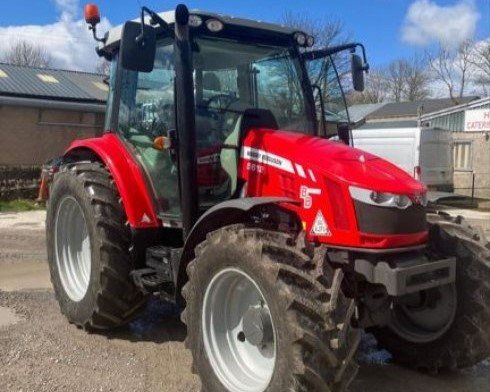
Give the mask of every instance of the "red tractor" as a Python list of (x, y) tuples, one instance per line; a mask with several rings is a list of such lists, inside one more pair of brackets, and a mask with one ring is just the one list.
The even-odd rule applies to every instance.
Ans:
[[(97, 53), (112, 63), (105, 132), (102, 137), (74, 142), (52, 167), (47, 216), (47, 239), (51, 277), (62, 312), (70, 322), (87, 329), (109, 329), (129, 323), (153, 293), (183, 306), (182, 319), (188, 330), (186, 345), (193, 353), (193, 370), (200, 374), (204, 391), (260, 392), (307, 391), (343, 391), (356, 375), (355, 356), (361, 329), (369, 330), (398, 363), (431, 371), (469, 367), (490, 354), (490, 247), (483, 234), (467, 225), (463, 219), (427, 211), (426, 187), (389, 162), (350, 146), (349, 130), (338, 117), (346, 103), (334, 61), (341, 51), (351, 56), (353, 88), (362, 91), (367, 65), (364, 47), (357, 43), (315, 50), (313, 37), (291, 28), (178, 7), (175, 11), (158, 14), (143, 6), (140, 19), (111, 30), (101, 39), (95, 31), (100, 17), (95, 5), (86, 6), (86, 18), (99, 42)], [(339, 141), (328, 140), (326, 130), (338, 129)], [(319, 72), (321, 83), (311, 83), (310, 72)]]

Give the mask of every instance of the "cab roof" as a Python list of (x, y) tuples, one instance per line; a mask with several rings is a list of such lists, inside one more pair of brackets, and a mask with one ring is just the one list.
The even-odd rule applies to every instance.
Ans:
[[(225, 25), (231, 25), (258, 30), (263, 30), (272, 33), (276, 33), (286, 35), (290, 35), (298, 31), (297, 29), (277, 24), (236, 17), (194, 9), (189, 11), (191, 15), (196, 15), (201, 17), (204, 19), (218, 19)], [(123, 24), (122, 24), (114, 28), (113, 28), (106, 33), (106, 42), (100, 45), (99, 49), (104, 52), (110, 52), (119, 47), (122, 32)], [(158, 15), (170, 25), (173, 26), (175, 22), (175, 10), (165, 11)], [(149, 25), (149, 17), (145, 17), (145, 24)], [(135, 19), (134, 21), (139, 21), (139, 19)]]

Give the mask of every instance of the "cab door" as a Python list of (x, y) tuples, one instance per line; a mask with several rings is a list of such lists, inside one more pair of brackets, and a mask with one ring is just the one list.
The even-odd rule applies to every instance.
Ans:
[(121, 71), (121, 97), (118, 116), (118, 132), (125, 141), (147, 175), (161, 216), (171, 218), (180, 219), (180, 203), (177, 164), (174, 158), (168, 150), (161, 151), (153, 147), (154, 139), (160, 136), (167, 136), (168, 131), (175, 130), (174, 83), (175, 75), (173, 45), (172, 41), (168, 40), (158, 43), (153, 71), (147, 73), (124, 70)]

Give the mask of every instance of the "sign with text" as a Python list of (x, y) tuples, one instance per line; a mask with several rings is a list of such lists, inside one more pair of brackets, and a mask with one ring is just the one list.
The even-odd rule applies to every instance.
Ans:
[(485, 109), (471, 110), (465, 111), (465, 122), (464, 131), (470, 132), (481, 131), (490, 131), (490, 108)]

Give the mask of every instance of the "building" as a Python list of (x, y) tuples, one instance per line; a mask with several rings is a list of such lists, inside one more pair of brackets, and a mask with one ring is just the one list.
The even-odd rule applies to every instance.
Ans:
[(431, 99), (413, 102), (384, 103), (373, 105), (354, 105), (348, 109), (354, 113), (351, 117), (351, 122), (356, 129), (367, 129), (423, 127), (445, 129), (453, 132), (454, 145), (453, 149), (454, 165), (454, 189), (456, 193), (475, 197), (490, 198), (490, 98), (481, 98), (474, 96), (460, 98), (457, 105), (450, 99)]
[(74, 139), (93, 137), (101, 133), (103, 129), (106, 98), (109, 90), (104, 81), (104, 76), (96, 74), (59, 70), (33, 68), (0, 63), (0, 167), (18, 167), (39, 166), (51, 158), (61, 154)]
[(454, 187), (456, 193), (483, 198), (490, 198), (490, 97), (479, 99), (463, 104), (421, 116), (421, 120), (424, 125), (445, 129), (453, 131), (454, 146), (453, 150), (454, 162)]
[[(454, 101), (448, 98), (441, 99), (429, 99), (411, 102), (393, 102), (384, 104), (375, 110), (367, 114), (364, 119), (359, 121), (356, 128), (365, 129), (390, 128), (395, 128), (414, 127), (418, 126), (421, 117), (427, 114), (450, 108), (456, 105)], [(470, 96), (458, 99), (458, 104), (464, 104), (480, 99), (476, 96)]]
[[(382, 108), (389, 103), (368, 103), (366, 104), (358, 104), (350, 106), (348, 110), (349, 118), (351, 124), (353, 128), (357, 128), (361, 126), (365, 123), (366, 118), (371, 114)], [(347, 118), (346, 112), (344, 111), (341, 113), (344, 118)]]

